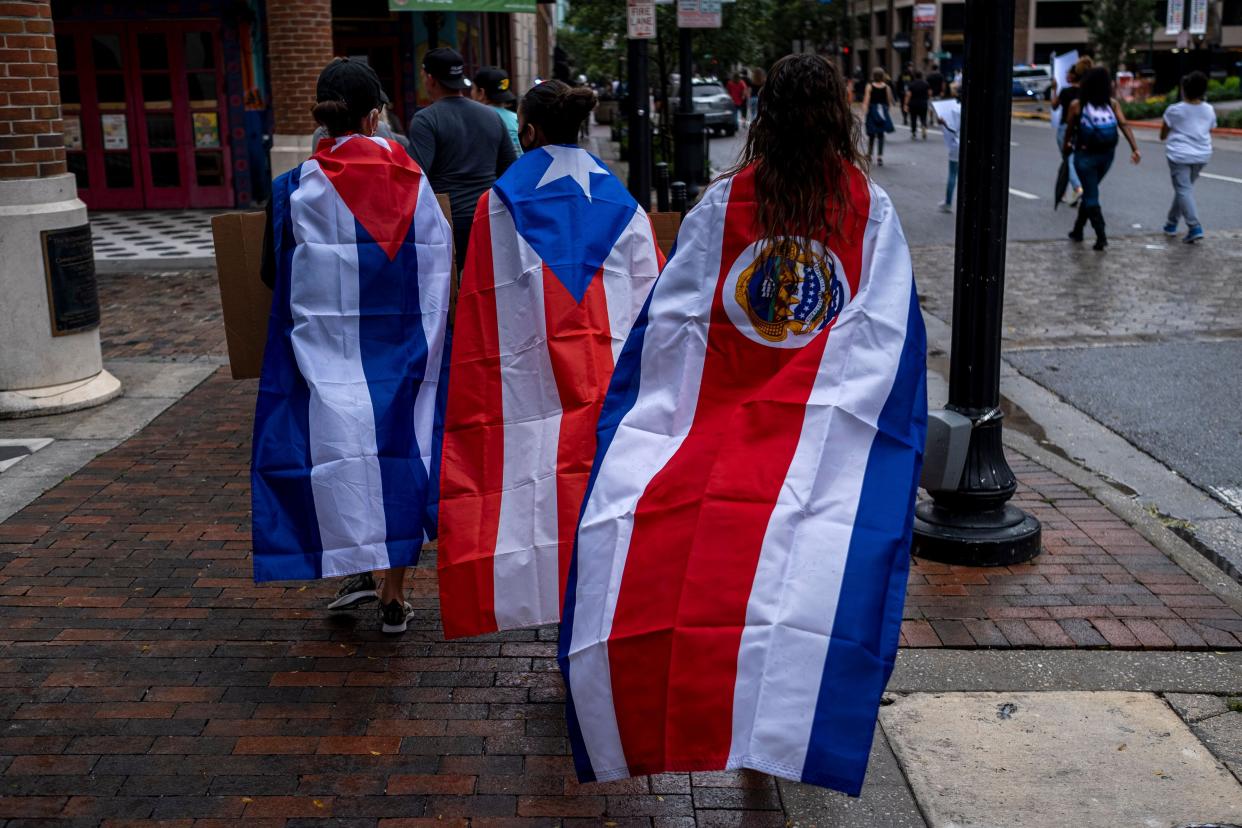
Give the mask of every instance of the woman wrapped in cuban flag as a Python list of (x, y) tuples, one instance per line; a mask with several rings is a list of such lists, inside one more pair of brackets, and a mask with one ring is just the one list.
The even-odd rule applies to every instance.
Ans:
[(709, 188), (682, 224), (675, 248), (623, 346), (599, 417), (597, 451), (578, 527), (562, 618), (558, 657), (568, 690), (567, 721), (579, 778), (601, 781), (648, 773), (746, 768), (859, 794), (881, 695), (892, 669), (898, 641), (926, 422), (925, 337), (906, 243), (891, 201), (863, 172), (857, 124), (837, 65), (814, 54), (781, 58), (768, 73), (740, 162)]
[(404, 598), (404, 568), (415, 564), (424, 541), (434, 536), (439, 418), (452, 259), (452, 235), (425, 175), (400, 145), (375, 135), (384, 96), (377, 76), (365, 63), (338, 58), (325, 68), (318, 79), (314, 117), (328, 132), (310, 159), (273, 181), (265, 280), (275, 290), (256, 411), (252, 466), (254, 571), (256, 581), (313, 579), (349, 575), (335, 605), (375, 600), (374, 572), (384, 572), (379, 596), (381, 629), (386, 633), (404, 633), (412, 610)]

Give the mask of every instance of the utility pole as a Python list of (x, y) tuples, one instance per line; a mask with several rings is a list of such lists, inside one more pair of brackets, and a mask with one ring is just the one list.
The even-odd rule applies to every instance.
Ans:
[(648, 39), (629, 39), (628, 44), (628, 69), (627, 84), (629, 92), (628, 135), (629, 189), (631, 194), (644, 210), (650, 210), (652, 154), (649, 82)]
[(1041, 525), (1035, 518), (1008, 504), (1017, 482), (1004, 456), (999, 387), (1010, 149), (1014, 0), (966, 0), (964, 89), (961, 134), (961, 187), (957, 212), (951, 356), (948, 409), (970, 420), (969, 440), (963, 472), (955, 489), (929, 492), (934, 500), (916, 508), (913, 551), (916, 556), (948, 563), (979, 566), (1000, 566), (1028, 560), (1040, 552)]

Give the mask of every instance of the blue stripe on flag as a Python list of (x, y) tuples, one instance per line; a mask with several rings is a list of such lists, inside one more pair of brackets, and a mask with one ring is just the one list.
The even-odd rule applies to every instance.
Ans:
[(926, 431), (926, 383), (925, 332), (913, 285), (906, 337), (892, 390), (883, 408), (865, 472), (803, 772), (802, 781), (859, 795), (874, 735), (875, 712), (892, 669), (898, 640), (909, 561), (915, 495)]
[(254, 572), (255, 581), (319, 579), (322, 575), (322, 548), (310, 476), (312, 463), (308, 441), (309, 389), (298, 368), (291, 341), (290, 274), (295, 241), (291, 221), (289, 199), (300, 183), (300, 165), (273, 181), (273, 229), (278, 270), (255, 415), (255, 437), (252, 449), (252, 496)]
[(359, 282), (359, 325), (360, 355), (373, 410), (377, 456), (379, 462), (389, 564), (394, 567), (416, 565), (423, 540), (423, 505), (429, 477), (421, 459), (414, 427), (414, 402), (427, 369), (428, 347), (423, 327), (418, 284), (418, 265), (413, 220), (396, 256), (391, 260), (360, 223), (356, 221)]
[[(597, 430), (597, 450), (579, 516), (579, 523), (594, 486), (601, 463), (623, 418), (633, 407), (639, 395), (642, 354), (651, 301), (655, 291), (653, 286), (628, 336), (611, 378), (608, 392), (602, 407)], [(595, 776), (581, 731), (573, 701), (570, 679), (569, 651), (574, 623), (578, 550), (576, 534), (574, 548), (568, 573), (558, 648), (558, 662), (566, 689), (566, 717), (576, 772), (581, 783), (595, 781)]]

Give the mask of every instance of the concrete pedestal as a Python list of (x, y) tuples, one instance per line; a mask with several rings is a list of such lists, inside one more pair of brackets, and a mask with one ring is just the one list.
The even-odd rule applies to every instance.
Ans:
[(273, 179), (301, 164), (311, 155), (310, 146), (312, 135), (288, 135), (274, 134), (272, 138), (272, 144), (269, 155), (271, 172)]
[(0, 419), (58, 413), (99, 404), (120, 394), (120, 383), (102, 367), (98, 327), (54, 336), (51, 307), (41, 232), (82, 226), (87, 223), (86, 207), (76, 196), (75, 177), (66, 174), (39, 179), (0, 180), (0, 296), (4, 307), (0, 317)]

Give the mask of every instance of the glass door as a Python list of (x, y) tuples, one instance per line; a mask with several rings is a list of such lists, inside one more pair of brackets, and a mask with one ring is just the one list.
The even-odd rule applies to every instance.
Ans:
[(132, 41), (141, 95), (142, 120), (139, 127), (144, 149), (143, 180), (146, 205), (152, 207), (207, 207), (228, 206), (233, 203), (227, 143), (226, 109), (218, 26), (207, 22), (175, 23), (146, 23), (134, 27)]
[(129, 60), (123, 27), (103, 24), (66, 24), (58, 24), (57, 47), (68, 168), (77, 178), (79, 195), (88, 206), (96, 209), (143, 207), (143, 194), (139, 171), (133, 96), (128, 82)]

